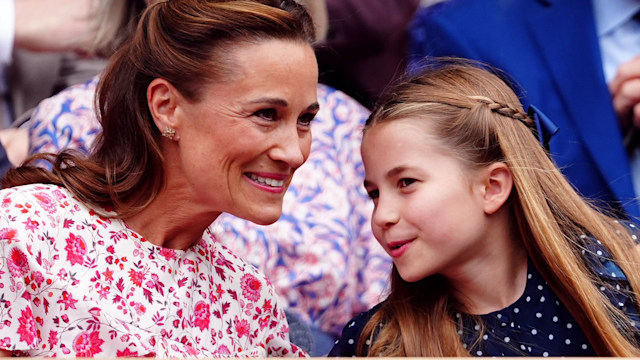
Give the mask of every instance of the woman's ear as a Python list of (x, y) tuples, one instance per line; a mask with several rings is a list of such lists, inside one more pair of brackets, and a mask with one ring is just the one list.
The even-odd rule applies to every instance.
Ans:
[(179, 121), (176, 116), (176, 110), (180, 95), (176, 88), (166, 80), (161, 78), (156, 78), (151, 82), (147, 88), (147, 102), (152, 116), (156, 126), (163, 136), (168, 137), (172, 140), (177, 140), (176, 130), (179, 125)]
[(507, 165), (502, 162), (497, 162), (487, 166), (482, 172), (483, 180), (483, 187), (482, 200), (485, 213), (489, 215), (495, 213), (502, 207), (509, 197), (511, 193), (513, 185), (513, 180), (512, 175)]

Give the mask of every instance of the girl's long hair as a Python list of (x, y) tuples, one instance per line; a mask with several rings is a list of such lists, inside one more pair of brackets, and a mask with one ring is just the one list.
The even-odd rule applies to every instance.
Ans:
[[(599, 288), (606, 285), (587, 266), (582, 254), (585, 245), (580, 242), (579, 234), (588, 234), (600, 240), (626, 275), (634, 291), (630, 297), (637, 303), (640, 286), (639, 261), (635, 244), (624, 227), (580, 197), (550, 159), (532, 131), (536, 126), (524, 112), (518, 99), (512, 90), (499, 76), (475, 63), (458, 59), (445, 59), (392, 89), (372, 114), (365, 129), (373, 127), (378, 123), (410, 118), (430, 122), (430, 127), (459, 158), (470, 166), (480, 167), (496, 162), (506, 162), (512, 174), (514, 187), (508, 203), (515, 233), (521, 237), (529, 257), (574, 318), (599, 356), (640, 356), (635, 337), (638, 332), (624, 314), (612, 304)], [(362, 355), (367, 340), (372, 341), (368, 356), (471, 356), (463, 346), (454, 313), (463, 308), (453, 297), (445, 279), (436, 274), (414, 283), (404, 281), (394, 266), (392, 273), (390, 294), (380, 309), (367, 324), (359, 342), (359, 350)]]
[[(227, 54), (235, 45), (272, 39), (298, 41), (311, 44), (315, 37), (312, 19), (304, 8), (293, 0), (174, 0), (157, 2), (146, 9), (139, 22), (134, 36), (114, 54), (101, 78), (96, 95), (96, 105), (102, 130), (88, 158), (71, 151), (64, 151), (58, 155), (36, 155), (23, 166), (9, 171), (2, 181), (3, 188), (32, 183), (49, 183), (64, 186), (82, 201), (98, 209), (105, 208), (115, 211), (119, 217), (125, 217), (143, 210), (160, 191), (164, 184), (163, 158), (160, 146), (161, 134), (155, 125), (147, 104), (146, 93), (148, 85), (156, 78), (162, 78), (170, 82), (183, 96), (192, 101), (199, 101), (200, 89), (207, 83), (221, 79), (235, 71), (233, 61)], [(33, 165), (42, 158), (52, 164), (52, 172)]]

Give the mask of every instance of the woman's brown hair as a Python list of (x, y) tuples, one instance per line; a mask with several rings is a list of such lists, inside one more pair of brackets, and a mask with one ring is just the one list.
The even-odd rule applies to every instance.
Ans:
[[(460, 59), (447, 59), (438, 61), (418, 75), (403, 82), (391, 90), (375, 109), (365, 127), (365, 132), (379, 123), (411, 118), (426, 122), (456, 156), (471, 167), (481, 167), (496, 162), (506, 162), (512, 174), (514, 186), (509, 200), (504, 206), (509, 206), (513, 233), (520, 237), (529, 257), (580, 326), (599, 356), (640, 356), (635, 337), (639, 332), (620, 310), (616, 308), (600, 290), (601, 279), (588, 268), (581, 252), (586, 249), (579, 235), (587, 234), (599, 239), (625, 273), (634, 291), (630, 296), (637, 303), (640, 286), (639, 261), (635, 243), (623, 226), (581, 198), (563, 176), (534, 136), (535, 124), (524, 112), (518, 99), (510, 87), (494, 73), (474, 63)], [(469, 350), (464, 347), (458, 333), (459, 325), (453, 314), (465, 308), (452, 294), (445, 279), (437, 274), (413, 283), (404, 282), (395, 267), (392, 271), (390, 294), (379, 310), (366, 325), (359, 342), (359, 352), (363, 353), (366, 341), (373, 341), (367, 354), (371, 356), (470, 356)]]
[[(71, 151), (64, 151), (57, 155), (37, 155), (27, 161), (26, 165), (9, 171), (2, 181), (3, 188), (32, 183), (50, 183), (64, 186), (85, 203), (114, 210), (121, 218), (135, 213), (146, 207), (162, 188), (164, 181), (163, 158), (160, 147), (161, 134), (154, 124), (146, 99), (147, 87), (154, 78), (162, 78), (168, 81), (186, 98), (193, 101), (199, 100), (199, 93), (204, 84), (221, 79), (234, 71), (232, 60), (226, 55), (236, 44), (274, 39), (297, 41), (310, 44), (315, 40), (312, 20), (304, 8), (292, 0), (170, 0), (156, 3), (148, 7), (143, 14), (132, 39), (114, 54), (101, 78), (96, 95), (96, 106), (102, 130), (88, 158)], [(53, 166), (51, 172), (33, 165), (37, 160), (47, 159)]]

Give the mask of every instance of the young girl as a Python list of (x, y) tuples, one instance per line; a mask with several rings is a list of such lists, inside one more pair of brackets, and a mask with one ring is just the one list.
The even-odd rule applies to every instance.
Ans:
[(639, 356), (637, 304), (639, 284), (636, 226), (604, 215), (582, 199), (565, 179), (536, 140), (536, 123), (525, 114), (514, 92), (496, 75), (469, 63), (449, 60), (395, 87), (367, 121), (362, 146), (366, 174), (365, 186), (375, 205), (372, 221), (373, 234), (393, 259), (390, 294), (385, 301), (347, 323), (330, 356), (516, 356)]

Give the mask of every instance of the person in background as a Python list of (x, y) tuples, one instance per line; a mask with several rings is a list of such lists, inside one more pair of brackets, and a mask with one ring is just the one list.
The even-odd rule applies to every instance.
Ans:
[[(370, 112), (347, 94), (321, 83), (318, 87), (319, 111), (311, 125), (313, 136), (310, 157), (297, 171), (284, 198), (282, 217), (272, 225), (259, 225), (229, 214), (221, 214), (209, 228), (218, 240), (238, 255), (265, 273), (272, 282), (291, 323), (291, 340), (314, 356), (326, 355), (339, 335), (344, 324), (353, 316), (379, 302), (381, 293), (386, 289), (391, 260), (375, 240), (370, 230), (371, 204), (363, 187), (364, 171), (359, 151), (363, 125)], [(86, 154), (90, 153), (96, 138), (101, 133), (101, 126), (95, 115), (93, 100), (99, 76), (89, 81), (75, 85), (40, 103), (25, 126), (30, 131), (30, 154), (57, 153), (66, 149), (74, 149)], [(303, 1), (312, 16), (319, 39), (327, 31), (324, 0)], [(311, 339), (305, 332), (311, 330)], [(292, 321), (295, 316), (301, 321)]]
[(498, 356), (639, 356), (639, 328), (638, 304), (640, 284), (637, 238), (640, 233), (633, 223), (616, 221), (583, 199), (567, 181), (538, 142), (536, 124), (524, 111), (515, 93), (501, 78), (477, 64), (457, 59), (439, 60), (389, 91), (367, 122), (362, 144), (366, 188), (375, 205), (371, 225), (376, 238), (393, 259), (390, 294), (385, 301), (347, 324), (330, 356), (366, 355), (391, 357)]
[(371, 108), (384, 89), (395, 79), (405, 71), (407, 47), (407, 27), (421, 0), (371, 0), (367, 1), (349, 0), (326, 0), (327, 4), (328, 27), (327, 36), (317, 47), (317, 53), (320, 70), (320, 82), (341, 90), (353, 97), (368, 108)]
[(640, 9), (640, 2), (633, 0), (579, 0), (575, 1), (519, 0), (448, 0), (432, 6), (419, 8), (410, 27), (410, 60), (412, 69), (418, 68), (425, 57), (454, 56), (473, 59), (490, 64), (505, 71), (519, 85), (518, 94), (526, 108), (533, 103), (555, 122), (560, 129), (549, 144), (553, 158), (573, 185), (586, 197), (595, 199), (630, 218), (640, 217), (640, 154), (632, 135), (637, 133), (632, 125), (629, 100), (635, 104), (640, 97), (637, 84), (639, 70), (631, 71), (631, 61), (640, 54), (640, 23), (635, 15)]
[(317, 66), (312, 47), (314, 32), (311, 18), (301, 6), (291, 0), (226, 1), (180, 0), (159, 2), (146, 8), (133, 38), (112, 57), (98, 84), (97, 99), (102, 130), (89, 157), (70, 151), (33, 158), (50, 159), (52, 171), (28, 164), (9, 171), (3, 180), (4, 189), (0, 191), (0, 253), (1, 345), (4, 355), (97, 357), (130, 356), (187, 357), (246, 356), (301, 356), (306, 354), (289, 341), (287, 320), (272, 286), (264, 275), (219, 243), (207, 228), (223, 211), (264, 225), (276, 221), (281, 213), (283, 197), (296, 169), (308, 158), (311, 142), (310, 124), (317, 111)]

